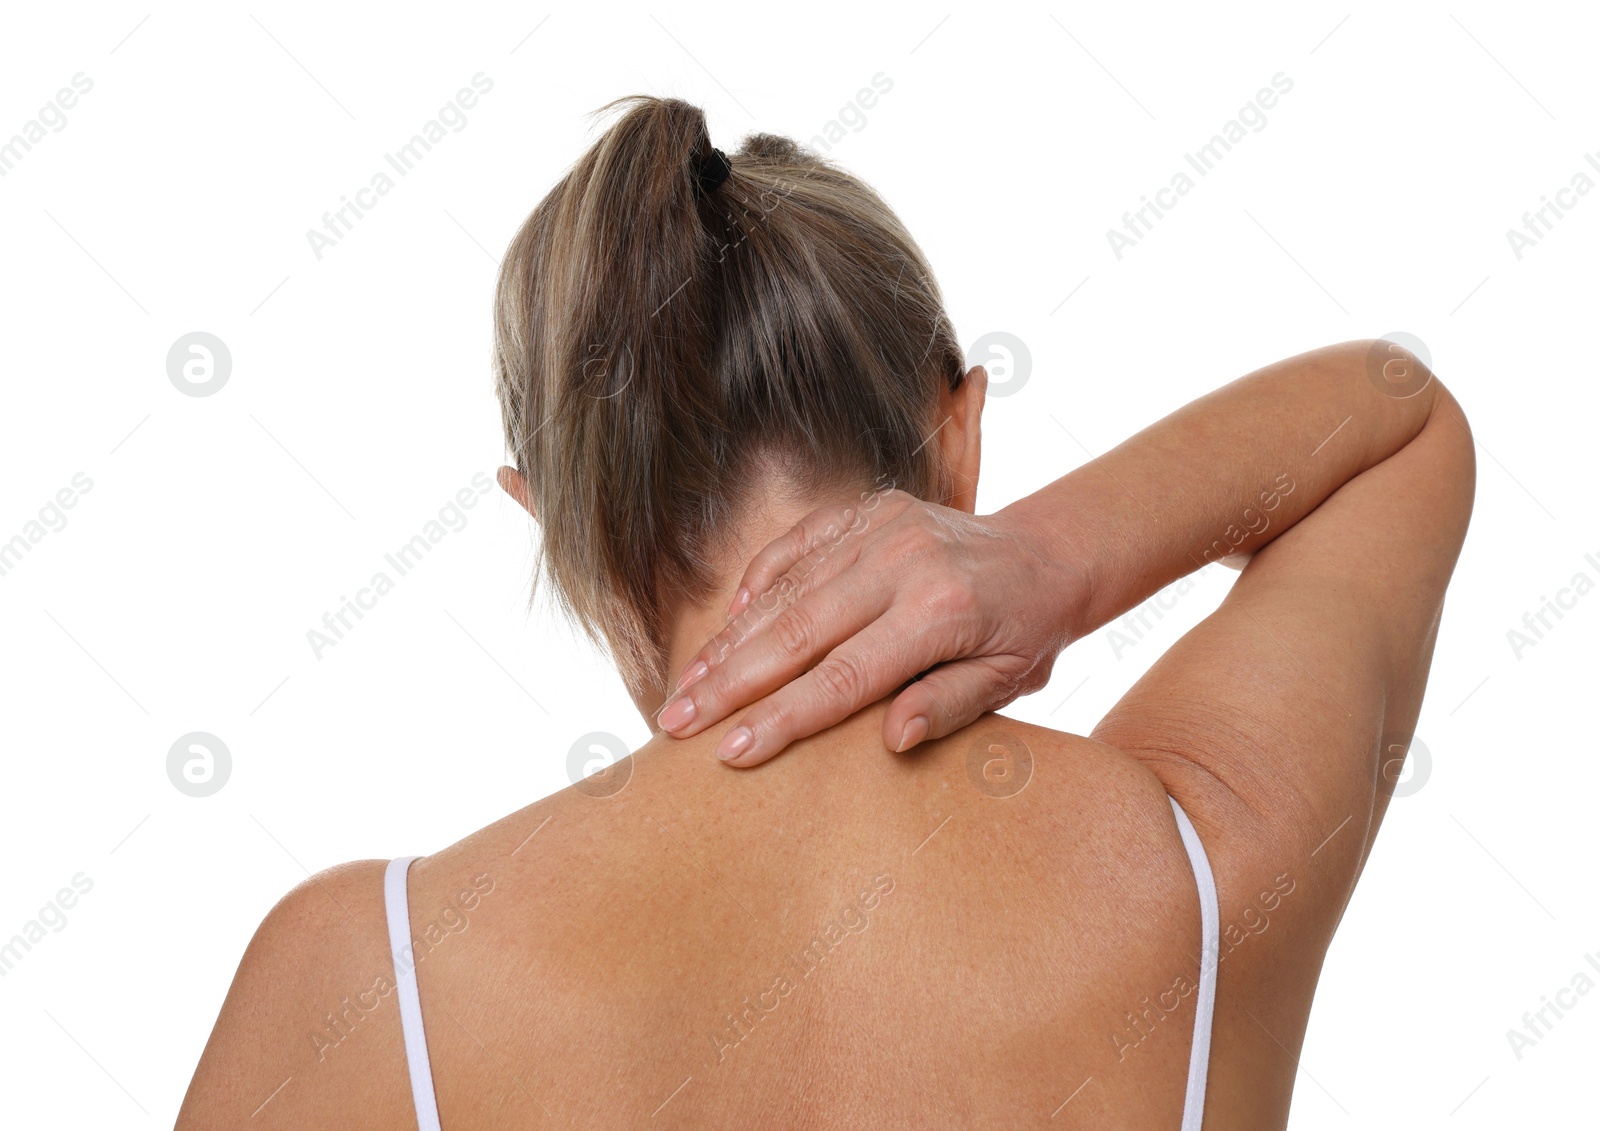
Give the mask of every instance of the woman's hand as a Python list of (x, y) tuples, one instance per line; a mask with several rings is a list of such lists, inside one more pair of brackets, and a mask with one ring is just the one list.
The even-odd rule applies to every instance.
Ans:
[[(884, 718), (884, 746), (902, 752), (929, 738), (939, 738), (1047, 683), (1056, 657), (1069, 642), (1087, 596), (1086, 571), (1012, 514), (973, 516), (893, 490), (875, 493), (856, 505), (819, 508), (759, 553), (744, 573), (726, 628), (689, 661), (659, 722), (678, 738), (697, 733), (760, 699), (718, 745), (718, 757), (738, 767), (756, 766), (795, 741), (832, 726), (905, 684)], [(671, 706), (683, 698), (693, 699), (693, 712)], [(690, 722), (673, 725), (686, 712)]]

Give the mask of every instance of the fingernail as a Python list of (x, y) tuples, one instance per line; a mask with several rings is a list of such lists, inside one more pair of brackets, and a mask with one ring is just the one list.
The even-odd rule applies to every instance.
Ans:
[(926, 716), (918, 715), (908, 721), (903, 730), (900, 742), (895, 752), (903, 752), (924, 740), (928, 735), (930, 728), (930, 721)]
[(709, 669), (707, 664), (703, 661), (698, 661), (684, 672), (677, 684), (676, 691), (680, 692), (698, 681), (706, 675)]
[(695, 717), (696, 709), (693, 700), (687, 697), (683, 697), (676, 700), (663, 711), (658, 720), (661, 727), (669, 731), (674, 731), (688, 724)]
[(751, 599), (752, 594), (747, 588), (741, 587), (737, 592), (729, 607), (728, 616), (735, 616), (746, 607)]
[(721, 740), (716, 748), (716, 755), (720, 760), (727, 761), (739, 756), (750, 748), (753, 743), (753, 733), (749, 727), (739, 726), (728, 732)]

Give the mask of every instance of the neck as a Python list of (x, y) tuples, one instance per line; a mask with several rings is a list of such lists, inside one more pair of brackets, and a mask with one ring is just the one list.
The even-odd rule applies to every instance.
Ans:
[(737, 642), (771, 620), (773, 610), (763, 601), (754, 602), (730, 625), (726, 612), (739, 588), (746, 566), (757, 553), (819, 507), (833, 503), (848, 504), (858, 502), (859, 492), (843, 493), (839, 496), (799, 501), (781, 498), (777, 492), (751, 492), (754, 502), (737, 530), (727, 534), (717, 558), (719, 569), (711, 590), (702, 602), (682, 602), (672, 616), (668, 637), (666, 678), (670, 685), (661, 692), (633, 696), (641, 711), (651, 720), (673, 690), (672, 685), (689, 662), (719, 634), (730, 627)]

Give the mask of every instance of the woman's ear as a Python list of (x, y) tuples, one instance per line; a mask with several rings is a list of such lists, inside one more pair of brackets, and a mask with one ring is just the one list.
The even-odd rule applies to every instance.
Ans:
[(523, 476), (514, 468), (502, 465), (497, 472), (497, 481), (504, 491), (515, 500), (537, 521), (537, 514), (529, 486)]
[(943, 421), (938, 433), (942, 453), (952, 477), (953, 495), (949, 505), (953, 508), (975, 514), (977, 485), (981, 463), (981, 416), (985, 402), (988, 378), (986, 370), (980, 365), (972, 367), (955, 390), (942, 390), (940, 400), (940, 414)]

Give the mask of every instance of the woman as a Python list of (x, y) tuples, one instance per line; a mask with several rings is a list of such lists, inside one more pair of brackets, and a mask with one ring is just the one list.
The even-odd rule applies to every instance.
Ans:
[[(1472, 510), (1474, 447), (1459, 405), (1415, 359), (1382, 341), (1331, 346), (1272, 365), (1201, 398), (1033, 496), (983, 519), (974, 513), (986, 373), (965, 366), (931, 273), (910, 236), (870, 188), (784, 139), (758, 134), (728, 159), (711, 147), (701, 111), (677, 100), (639, 97), (535, 209), (509, 249), (497, 299), (497, 380), (514, 464), (500, 481), (542, 524), (543, 572), (567, 610), (610, 649), (636, 703), (662, 730), (628, 760), (427, 857), (336, 867), (293, 891), (267, 917), (247, 951), (190, 1089), (178, 1126), (505, 1127), (1283, 1127), (1321, 960), (1375, 836), (1420, 706), (1445, 591)], [(1167, 652), (1087, 737), (1052, 731), (983, 712), (1045, 682), (1056, 653), (1205, 562), (1249, 559), (1223, 605)]]

